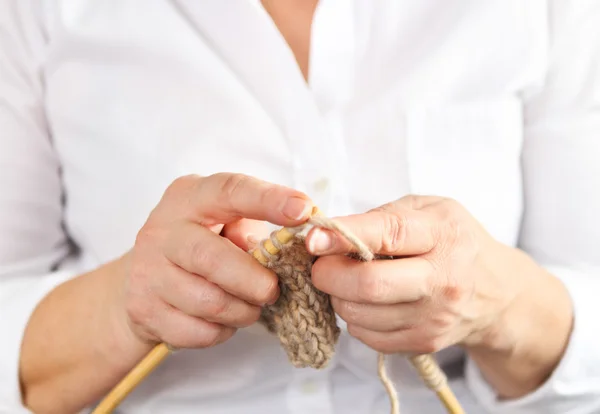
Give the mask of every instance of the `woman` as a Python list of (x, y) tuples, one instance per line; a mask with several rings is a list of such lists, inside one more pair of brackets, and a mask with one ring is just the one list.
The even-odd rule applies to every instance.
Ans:
[[(388, 403), (375, 371), (376, 351), (388, 352), (388, 369), (397, 386), (405, 413), (444, 412), (431, 393), (424, 389), (399, 353), (435, 351), (467, 413), (591, 413), (600, 410), (600, 342), (593, 331), (596, 327), (600, 230), (595, 220), (600, 201), (594, 180), (599, 174), (600, 5), (592, 0), (454, 2), (342, 1), (117, 1), (2, 0), (0, 11), (0, 246), (1, 412), (71, 413), (89, 409), (159, 341), (184, 349), (172, 356), (121, 405), (121, 413), (364, 413), (387, 412)], [(278, 299), (277, 278), (244, 252), (273, 227), (301, 224), (314, 204), (353, 230), (375, 252), (400, 257), (394, 261), (359, 263), (344, 257), (348, 246), (329, 232), (313, 231), (306, 247), (318, 257), (311, 277), (316, 287), (329, 294), (343, 330), (333, 362), (324, 370), (292, 369), (277, 341), (256, 323), (261, 307)]]

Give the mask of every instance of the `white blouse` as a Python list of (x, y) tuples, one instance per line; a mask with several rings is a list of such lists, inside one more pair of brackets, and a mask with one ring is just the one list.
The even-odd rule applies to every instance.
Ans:
[[(600, 2), (593, 0), (500, 0), (474, 1), (320, 0), (312, 28), (309, 83), (305, 82), (284, 39), (257, 0), (0, 0), (0, 413), (19, 413), (18, 358), (23, 331), (34, 306), (56, 285), (125, 253), (166, 186), (179, 175), (239, 171), (306, 191), (329, 216), (360, 212), (410, 193), (445, 195), (459, 200), (500, 242), (521, 247), (565, 282), (575, 302), (576, 324), (566, 355), (548, 382), (525, 398), (499, 403), (473, 363), (454, 347), (437, 356), (452, 377), (451, 385), (468, 413), (517, 413), (576, 414), (600, 412), (600, 338), (597, 334), (600, 284), (600, 189)], [(182, 351), (172, 356), (121, 405), (119, 414), (387, 413), (390, 407), (376, 374), (376, 353), (343, 332), (332, 364), (324, 371), (292, 368), (276, 339), (257, 326), (240, 331), (232, 340), (211, 349)], [(389, 358), (389, 370), (398, 388), (404, 414), (444, 412), (434, 395), (425, 388), (400, 356)]]

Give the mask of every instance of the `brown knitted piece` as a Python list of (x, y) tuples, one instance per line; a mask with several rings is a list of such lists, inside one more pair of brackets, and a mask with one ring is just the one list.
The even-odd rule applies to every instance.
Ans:
[(333, 356), (340, 331), (336, 323), (335, 315), (330, 303), (329, 296), (315, 288), (311, 281), (311, 268), (315, 259), (305, 249), (303, 237), (297, 236), (289, 243), (283, 246), (280, 254), (272, 258), (267, 265), (278, 275), (281, 294), (276, 304), (264, 308), (261, 317), (261, 322), (272, 332), (278, 335), (282, 346), (288, 354), (289, 359), (294, 366), (300, 368), (309, 367), (319, 369), (325, 367)]
[[(314, 226), (325, 228), (340, 234), (354, 247), (355, 251), (351, 256), (359, 260), (388, 259), (393, 258), (374, 255), (362, 241), (338, 223), (320, 215), (316, 209), (306, 224), (296, 228), (284, 228), (272, 233), (270, 238), (262, 241), (258, 246), (250, 252), (260, 263), (274, 270), (280, 278), (281, 294), (276, 303), (263, 309), (261, 321), (272, 332), (277, 334), (292, 363), (297, 367), (324, 368), (334, 354), (334, 348), (340, 333), (336, 323), (335, 315), (327, 295), (317, 290), (311, 283), (311, 269), (315, 259), (305, 249), (302, 231)], [(165, 342), (154, 347), (101, 402), (94, 410), (94, 414), (109, 414), (148, 375), (174, 350)], [(449, 388), (446, 377), (431, 355), (416, 355), (408, 358), (429, 388), (435, 391), (450, 414), (465, 414), (459, 402)], [(377, 371), (389, 397), (391, 406), (391, 414), (399, 414), (399, 403), (394, 385), (386, 371), (384, 354), (378, 353)]]
[[(263, 240), (254, 252), (257, 259), (278, 275), (281, 293), (279, 298), (275, 304), (263, 308), (260, 321), (268, 330), (277, 335), (291, 362), (296, 367), (310, 367), (318, 369), (325, 367), (333, 356), (335, 347), (340, 333), (329, 297), (314, 287), (311, 281), (311, 269), (316, 258), (307, 252), (302, 231), (314, 226), (325, 228), (341, 235), (354, 246), (355, 252), (348, 256), (365, 261), (394, 259), (392, 257), (373, 254), (367, 246), (351, 232), (335, 221), (316, 214), (304, 225), (297, 228), (286, 228), (283, 235), (273, 231), (269, 239)], [(408, 358), (429, 388), (444, 395), (440, 397), (451, 413), (460, 414), (464, 412), (453, 395), (447, 390), (447, 379), (431, 355), (416, 355)], [(390, 399), (392, 414), (399, 414), (399, 403), (394, 385), (386, 372), (384, 354), (378, 353), (378, 374)]]

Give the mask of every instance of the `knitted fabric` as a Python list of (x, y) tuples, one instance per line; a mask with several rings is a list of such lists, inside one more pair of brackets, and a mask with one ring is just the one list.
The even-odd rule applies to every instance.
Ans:
[[(313, 225), (334, 231), (343, 236), (353, 245), (356, 251), (350, 255), (357, 260), (369, 261), (373, 259), (383, 259), (384, 257), (375, 256), (364, 243), (336, 222), (321, 216), (315, 216), (304, 226), (292, 230), (297, 236), (285, 244), (281, 244), (276, 237), (276, 231), (271, 234), (270, 240), (279, 251), (275, 256), (267, 252), (262, 243), (259, 248), (268, 260), (266, 266), (274, 271), (279, 276), (280, 295), (275, 304), (263, 308), (260, 321), (271, 332), (277, 335), (283, 348), (286, 352), (291, 363), (296, 367), (309, 367), (319, 369), (326, 366), (333, 356), (340, 331), (337, 325), (335, 314), (328, 295), (318, 290), (311, 282), (311, 269), (316, 258), (307, 252), (303, 233)], [(380, 353), (378, 357), (378, 373), (390, 399), (392, 414), (399, 414), (399, 407), (395, 387), (387, 375), (384, 360), (384, 355)]]
[[(279, 277), (281, 290), (281, 295), (275, 304), (264, 308), (260, 320), (272, 332), (277, 334), (293, 365), (299, 367), (324, 368), (334, 354), (334, 348), (340, 333), (332, 307), (328, 296), (314, 287), (311, 281), (311, 270), (315, 259), (304, 248), (303, 230), (307, 230), (312, 226), (322, 227), (336, 232), (344, 237), (354, 248), (355, 252), (350, 255), (356, 259), (366, 261), (374, 259), (394, 259), (390, 257), (375, 256), (363, 242), (336, 222), (321, 216), (315, 215), (304, 225), (297, 228), (284, 228), (272, 233), (270, 238), (261, 242), (258, 247), (251, 252), (262, 264), (274, 270)], [(110, 414), (130, 392), (170, 354), (176, 350), (165, 343), (161, 343), (152, 349), (110, 392), (93, 411), (94, 414)], [(415, 355), (408, 358), (427, 386), (436, 392), (440, 400), (451, 414), (464, 414), (462, 408), (447, 385), (447, 378), (431, 355)], [(399, 414), (399, 404), (394, 385), (387, 375), (383, 353), (378, 353), (377, 371), (390, 400), (392, 414)]]
[(283, 247), (281, 253), (266, 264), (279, 276), (280, 294), (279, 298), (275, 304), (264, 308), (261, 317), (261, 322), (273, 333), (277, 334), (284, 349), (287, 353), (290, 361), (294, 366), (300, 368), (309, 367), (319, 369), (325, 367), (335, 352), (335, 347), (340, 333), (333, 310), (330, 303), (329, 296), (315, 288), (310, 279), (312, 265), (315, 259), (305, 250), (303, 237), (295, 237), (292, 241)]
[[(351, 232), (336, 222), (323, 216), (314, 216), (304, 225), (287, 231), (295, 235), (286, 243), (282, 243), (277, 237), (277, 232), (273, 232), (269, 239), (277, 253), (273, 254), (268, 251), (263, 240), (258, 248), (266, 260), (265, 266), (273, 270), (279, 277), (280, 295), (275, 304), (263, 308), (260, 321), (271, 332), (277, 335), (292, 364), (296, 367), (309, 367), (319, 369), (325, 367), (334, 355), (335, 348), (340, 332), (336, 322), (335, 314), (328, 295), (315, 288), (311, 280), (311, 270), (316, 257), (309, 254), (305, 247), (304, 232), (312, 227), (320, 227), (333, 231), (342, 236), (354, 247), (354, 252), (348, 255), (362, 261), (394, 259), (390, 256), (374, 255), (366, 245)], [(427, 386), (438, 393), (447, 387), (447, 378), (431, 355), (413, 355), (408, 358)], [(390, 400), (392, 414), (399, 414), (399, 404), (396, 390), (386, 371), (384, 354), (379, 353), (377, 362), (378, 366), (378, 374)], [(459, 404), (446, 395), (442, 400), (451, 413), (463, 413)]]

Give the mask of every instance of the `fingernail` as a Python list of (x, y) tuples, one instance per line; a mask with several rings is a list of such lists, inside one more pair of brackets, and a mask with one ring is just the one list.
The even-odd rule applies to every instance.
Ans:
[(267, 302), (267, 305), (274, 305), (277, 301), (279, 297), (278, 295), (277, 297), (275, 297)]
[(277, 292), (276, 293), (273, 297), (273, 298), (269, 300), (266, 304), (269, 305), (274, 305), (277, 301), (279, 298), (280, 294), (280, 290), (281, 289), (277, 288)]
[(260, 241), (256, 235), (251, 234), (246, 237), (246, 238), (249, 250), (250, 249), (252, 249), (258, 245)]
[(326, 252), (332, 249), (334, 244), (334, 239), (330, 233), (319, 229), (315, 229), (310, 237), (309, 244), (309, 249), (312, 253), (317, 254), (321, 254)]
[(286, 202), (282, 209), (282, 213), (288, 218), (294, 220), (299, 220), (305, 218), (307, 218), (312, 206), (308, 201), (302, 198), (298, 197), (290, 197)]

